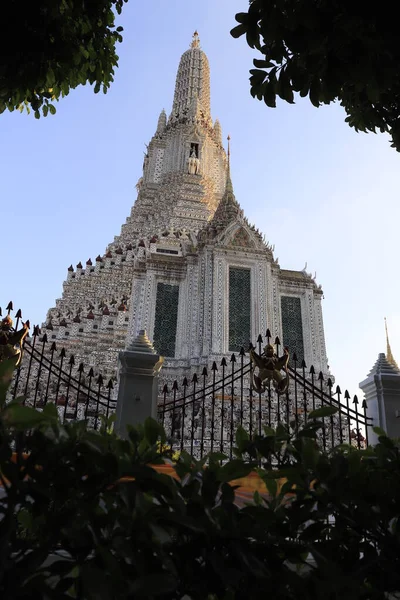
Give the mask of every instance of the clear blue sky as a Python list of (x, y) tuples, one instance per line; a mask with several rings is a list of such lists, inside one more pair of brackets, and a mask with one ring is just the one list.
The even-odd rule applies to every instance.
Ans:
[(353, 394), (385, 346), (383, 317), (387, 315), (393, 351), (400, 361), (399, 194), (399, 154), (392, 150), (386, 136), (357, 134), (344, 123), (345, 114), (338, 104), (317, 109), (301, 98), (294, 107), (281, 102), (272, 110), (250, 97), (248, 75), (254, 54), (242, 39), (234, 40), (228, 32), (235, 25), (234, 14), (247, 8), (248, 0), (203, 0), (197, 3), (184, 0), (149, 0), (145, 3), (129, 0), (119, 21), (125, 29), (123, 44), (119, 46), (120, 64), (112, 89), (107, 95), (94, 95), (89, 87), (78, 88), (57, 104), (57, 114), (38, 121), (32, 116), (9, 113), (0, 115), (0, 144), (2, 228), (0, 247), (3, 262), (0, 303), (4, 307), (10, 298), (33, 323), (40, 323), (61, 292), (68, 265), (96, 257), (118, 233), (136, 197), (135, 184), (141, 173), (144, 146), (154, 133), (161, 108), (170, 113), (175, 77), (180, 55), (188, 48), (193, 31), (198, 28), (202, 46), (209, 58), (211, 70), (212, 115), (220, 119), (224, 135), (231, 134), (233, 184), (237, 198), (248, 217), (274, 245), (282, 267), (301, 270), (306, 263), (326, 292), (323, 307), (329, 363), (338, 383)]

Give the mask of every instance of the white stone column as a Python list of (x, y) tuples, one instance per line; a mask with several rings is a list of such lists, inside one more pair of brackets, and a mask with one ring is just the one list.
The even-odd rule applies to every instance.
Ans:
[(215, 252), (214, 256), (213, 275), (212, 304), (212, 315), (211, 319), (212, 325), (212, 340), (211, 351), (215, 354), (227, 352), (227, 324), (228, 312), (227, 308), (228, 302), (227, 303), (228, 296), (226, 291), (227, 279), (227, 268), (226, 261), (219, 255)]
[(260, 334), (264, 337), (266, 332), (267, 327), (269, 327), (267, 309), (267, 264), (265, 259), (262, 261), (258, 262), (256, 269), (256, 275), (258, 282), (258, 286), (257, 295), (253, 302), (258, 312), (258, 319), (257, 326)]
[(314, 294), (314, 298), (316, 331), (317, 335), (319, 352), (319, 369), (324, 373), (328, 373), (328, 365), (325, 340), (323, 323), (322, 304), (322, 293), (317, 293), (319, 294)]
[(127, 346), (135, 339), (140, 328), (141, 323), (143, 323), (144, 296), (145, 290), (145, 273), (134, 273), (132, 284), (132, 289), (130, 301), (130, 307), (127, 340)]
[(127, 433), (126, 429), (128, 425), (136, 425), (145, 421), (147, 417), (157, 418), (158, 382), (158, 373), (161, 367), (163, 359), (156, 352), (145, 331), (141, 330), (136, 338), (126, 350), (119, 353), (119, 388), (116, 412), (116, 433), (122, 437), (126, 437)]
[(202, 292), (204, 296), (203, 315), (201, 316), (203, 323), (203, 331), (201, 337), (202, 348), (201, 349), (201, 353), (203, 357), (208, 357), (211, 352), (212, 331), (211, 327), (212, 323), (213, 297), (213, 268), (212, 255), (210, 251), (206, 250), (205, 254), (204, 277), (202, 283), (203, 288)]
[(281, 295), (279, 291), (279, 285), (277, 269), (272, 269), (271, 267), (268, 295), (268, 315), (267, 326), (270, 330), (273, 341), (278, 334), (282, 342), (283, 338), (281, 312)]
[(302, 321), (303, 333), (304, 355), (305, 360), (308, 370), (312, 364), (315, 368), (317, 364), (316, 347), (316, 334), (314, 321), (313, 298), (313, 290), (308, 287), (301, 299)]

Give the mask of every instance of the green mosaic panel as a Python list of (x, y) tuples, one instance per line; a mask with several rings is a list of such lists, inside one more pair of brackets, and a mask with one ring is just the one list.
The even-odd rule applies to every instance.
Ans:
[(230, 267), (229, 272), (229, 351), (238, 352), (242, 346), (247, 350), (251, 334), (250, 317), (251, 319), (251, 275), (249, 269)]
[(281, 298), (282, 328), (283, 336), (283, 345), (288, 347), (291, 356), (296, 353), (299, 365), (304, 358), (304, 348), (303, 333), (301, 309), (301, 301), (299, 297), (283, 296)]
[(153, 344), (158, 353), (167, 357), (175, 357), (175, 347), (177, 324), (179, 293), (179, 285), (174, 285), (162, 283), (158, 283), (157, 289), (154, 334), (153, 337)]

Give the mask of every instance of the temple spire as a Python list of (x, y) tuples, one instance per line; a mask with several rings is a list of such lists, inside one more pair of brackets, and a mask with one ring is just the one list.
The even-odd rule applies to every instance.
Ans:
[(214, 125), (214, 131), (216, 140), (218, 144), (222, 145), (222, 131), (220, 121), (217, 119), (216, 118)]
[(238, 216), (243, 214), (243, 212), (235, 197), (230, 172), (230, 137), (229, 134), (227, 138), (228, 142), (228, 151), (227, 149), (228, 162), (226, 174), (226, 185), (224, 194), (217, 207), (211, 222), (221, 226), (225, 226), (229, 223), (237, 218)]
[(158, 134), (162, 134), (165, 131), (167, 123), (167, 117), (164, 109), (162, 109), (158, 121), (156, 133)]
[(228, 143), (227, 156), (228, 159), (227, 172), (226, 184), (225, 193), (229, 192), (234, 196), (233, 186), (231, 178), (230, 169), (230, 135), (228, 135), (227, 138)]
[(385, 322), (386, 342), (387, 347), (386, 352), (386, 357), (388, 362), (398, 370), (398, 366), (393, 356), (389, 340), (386, 317), (384, 318)]
[(172, 119), (180, 119), (185, 118), (195, 99), (197, 98), (205, 119), (211, 120), (210, 109), (210, 71), (207, 57), (200, 47), (199, 32), (195, 31), (190, 47), (182, 56), (179, 65), (176, 79), (173, 106), (171, 115)]

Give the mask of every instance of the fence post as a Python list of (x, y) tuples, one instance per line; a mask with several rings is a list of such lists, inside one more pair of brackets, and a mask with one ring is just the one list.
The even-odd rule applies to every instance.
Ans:
[(145, 330), (141, 330), (136, 338), (127, 349), (119, 353), (119, 388), (116, 411), (116, 433), (122, 437), (126, 437), (126, 426), (143, 423), (147, 417), (157, 418), (158, 382), (158, 373), (164, 360), (156, 352), (147, 335)]
[[(366, 379), (359, 384), (360, 387), (364, 393), (367, 404), (367, 416), (373, 418), (372, 427), (378, 426), (383, 429), (389, 437), (394, 438), (400, 437), (400, 373), (399, 369), (388, 361), (385, 353), (380, 353), (377, 361)], [(372, 430), (368, 432), (369, 442), (372, 446), (378, 442), (378, 436)]]

